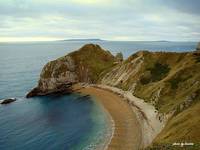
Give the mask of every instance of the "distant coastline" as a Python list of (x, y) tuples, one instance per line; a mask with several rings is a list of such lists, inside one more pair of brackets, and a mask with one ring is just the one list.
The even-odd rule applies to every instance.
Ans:
[(97, 39), (99, 38), (96, 38), (92, 39), (70, 39), (60, 40), (63, 41), (105, 41), (107, 40)]
[(79, 39), (62, 39), (45, 41), (0, 41), (0, 44), (18, 44), (16, 43), (23, 44), (21, 43), (25, 44), (24, 43), (30, 44), (28, 43), (46, 43), (53, 42), (51, 43), (58, 42), (89, 42), (87, 43), (94, 42), (148, 42), (152, 43), (150, 42), (167, 43), (176, 43), (178, 42), (185, 43), (189, 42), (187, 43), (196, 43), (193, 45), (195, 45), (199, 42), (197, 41), (176, 41), (160, 40), (155, 40), (149, 41), (137, 40), (139, 41), (135, 40), (112, 40), (100, 39), (96, 38), (92, 39), (81, 39), (77, 38)]

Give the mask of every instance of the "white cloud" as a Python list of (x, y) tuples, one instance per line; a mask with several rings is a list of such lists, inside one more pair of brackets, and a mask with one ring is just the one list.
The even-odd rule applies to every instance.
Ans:
[(111, 4), (112, 0), (72, 0), (70, 1), (77, 4), (88, 5), (99, 5), (99, 6), (107, 4)]
[(53, 37), (19, 37), (21, 38), (17, 37), (0, 37), (0, 41), (3, 42), (24, 42), (39, 41), (50, 41), (61, 40), (61, 39)]
[(161, 23), (165, 21), (165, 18), (161, 16), (158, 14), (155, 15), (155, 14), (151, 15), (147, 15), (145, 16), (146, 20), (147, 20), (157, 23)]
[(157, 0), (125, 0), (58, 0), (54, 1), (44, 0), (8, 0), (6, 1), (0, 1), (0, 39), (14, 40), (37, 39), (46, 40), (44, 39), (85, 38), (103, 38), (113, 40), (188, 40), (195, 40), (200, 39), (200, 16), (185, 12), (180, 11), (165, 5), (163, 1)]

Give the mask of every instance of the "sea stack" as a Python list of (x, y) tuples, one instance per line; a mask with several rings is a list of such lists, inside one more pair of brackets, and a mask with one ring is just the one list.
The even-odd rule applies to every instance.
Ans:
[(199, 42), (196, 49), (198, 51), (200, 51), (200, 42)]
[(124, 61), (123, 60), (123, 56), (122, 52), (120, 52), (116, 54), (116, 59), (120, 62)]

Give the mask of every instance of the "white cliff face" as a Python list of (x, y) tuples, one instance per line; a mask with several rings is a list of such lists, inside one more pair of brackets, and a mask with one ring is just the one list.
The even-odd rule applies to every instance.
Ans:
[(65, 56), (65, 57), (50, 62), (45, 65), (41, 73), (40, 78), (38, 85), (38, 88), (42, 91), (53, 90), (57, 88), (60, 85), (68, 83), (72, 83), (77, 81), (77, 76), (75, 72), (75, 67), (73, 59), (69, 56)]
[[(127, 82), (129, 78), (133, 77), (134, 76), (138, 73), (140, 69), (142, 64), (143, 64), (143, 56), (139, 56), (138, 58), (134, 59), (129, 63), (124, 63), (121, 65), (119, 65), (117, 66), (104, 76), (101, 81), (101, 84), (111, 85), (112, 86), (116, 86), (121, 83)], [(134, 86), (132, 89), (131, 87), (131, 90), (134, 90)], [(135, 86), (136, 83), (131, 85)]]

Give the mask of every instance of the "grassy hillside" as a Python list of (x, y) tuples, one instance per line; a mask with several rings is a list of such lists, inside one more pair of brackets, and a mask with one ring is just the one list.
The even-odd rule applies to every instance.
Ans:
[(196, 69), (200, 67), (200, 63), (196, 60), (200, 59), (192, 53), (148, 53), (144, 58), (144, 62), (142, 70), (142, 74), (139, 77), (138, 83), (135, 89), (134, 93), (135, 95), (144, 99), (148, 102), (152, 102), (160, 112), (167, 113), (173, 110), (176, 111), (180, 111), (177, 109), (184, 107), (188, 107), (184, 105), (189, 105), (189, 101), (199, 100), (200, 80), (200, 70)]
[(197, 132), (200, 128), (200, 123), (198, 113), (200, 113), (200, 53), (191, 52), (189, 53), (161, 52), (155, 52), (141, 51), (131, 56), (121, 64), (114, 67), (110, 72), (103, 76), (102, 80), (99, 82), (131, 91), (134, 95), (143, 99), (147, 102), (153, 104), (159, 112), (165, 114), (172, 113), (173, 115), (171, 119), (168, 122), (162, 133), (156, 138), (155, 143), (169, 143), (178, 141), (186, 139), (190, 139), (195, 142), (200, 142), (200, 136), (199, 132)]
[(116, 58), (108, 51), (103, 50), (99, 45), (89, 44), (88, 44), (84, 46), (77, 51), (70, 53), (69, 56), (71, 56), (75, 63), (76, 67), (76, 72), (78, 72), (79, 80), (80, 81), (88, 82), (91, 83), (95, 83), (98, 79), (100, 74), (104, 71), (104, 72), (108, 70), (112, 67), (114, 66), (114, 62), (116, 61)]
[(176, 141), (178, 142), (185, 141), (189, 142), (193, 142), (197, 143), (200, 142), (200, 119), (199, 115), (200, 111), (200, 102), (197, 102), (195, 103), (187, 109), (178, 114), (170, 119), (163, 131), (161, 132), (155, 140), (155, 142), (172, 143)]

